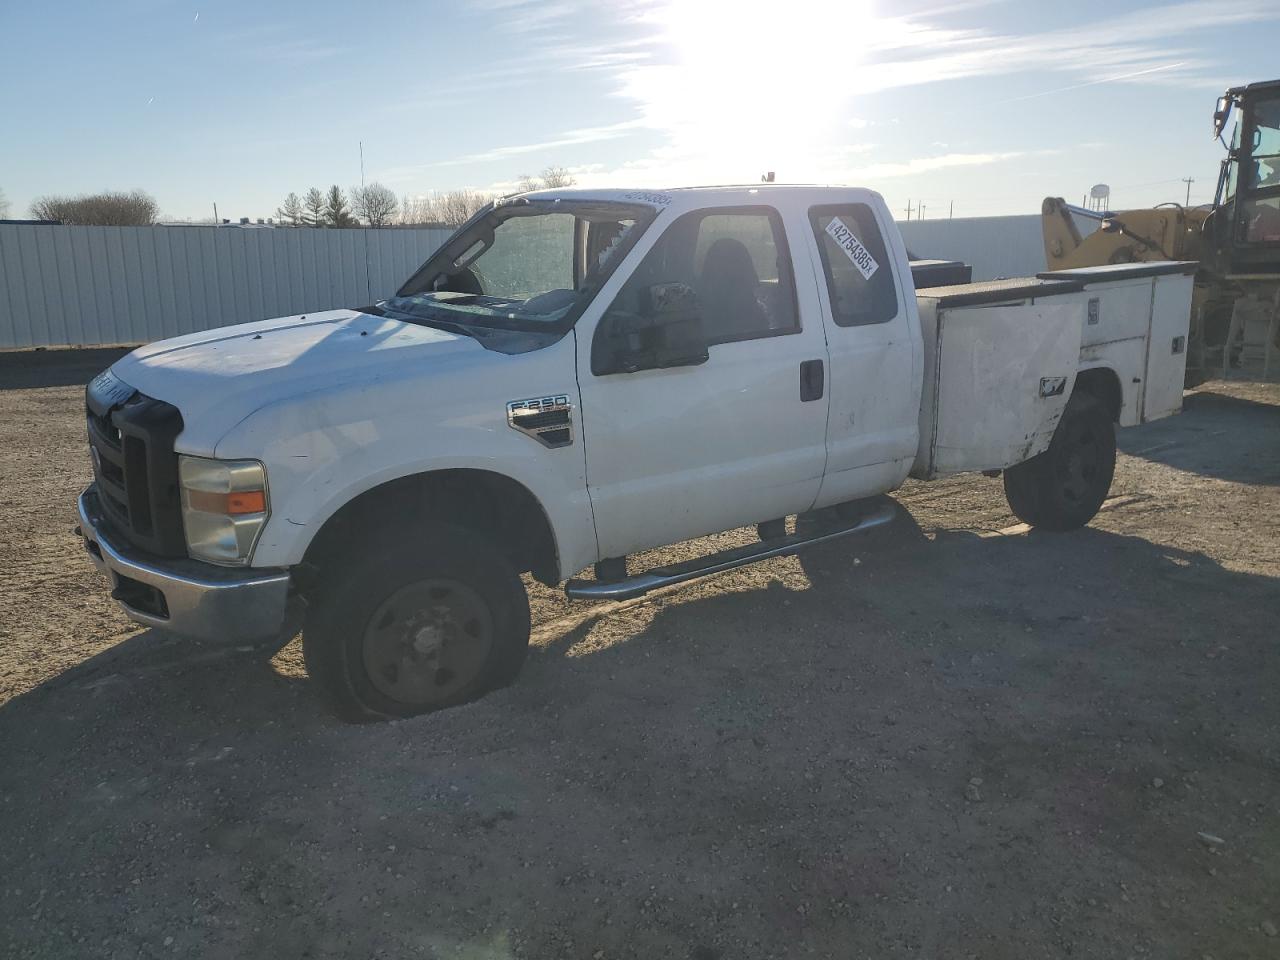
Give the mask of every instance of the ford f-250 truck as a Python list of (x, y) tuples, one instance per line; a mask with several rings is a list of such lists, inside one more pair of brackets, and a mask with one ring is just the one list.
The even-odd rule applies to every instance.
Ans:
[[(1194, 263), (1158, 263), (1068, 271), (1031, 278), (915, 290), (908, 255), (882, 198), (867, 189), (762, 186), (639, 191), (546, 190), (496, 201), (461, 228), (391, 298), (371, 306), (248, 323), (154, 343), (134, 351), (88, 384), (87, 418), (95, 481), (79, 499), (80, 527), (92, 560), (110, 576), (114, 596), (133, 620), (210, 642), (279, 638), (288, 609), (301, 608), (306, 668), (343, 717), (368, 718), (411, 714), (462, 702), (514, 679), (525, 657), (531, 621), (521, 573), (554, 585), (594, 565), (595, 577), (567, 581), (572, 598), (620, 598), (880, 526), (893, 515), (870, 499), (904, 483), (967, 471), (1001, 472), (1012, 512), (1032, 526), (1063, 531), (1088, 523), (1107, 496), (1115, 461), (1115, 430), (1179, 410)], [(759, 543), (669, 568), (627, 570), (628, 554), (756, 523)], [(786, 517), (806, 518), (788, 535)]]

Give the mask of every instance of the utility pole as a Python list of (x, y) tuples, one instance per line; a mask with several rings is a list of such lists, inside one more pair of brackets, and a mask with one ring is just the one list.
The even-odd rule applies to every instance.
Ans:
[(220, 221), (218, 217), (217, 207), (216, 202), (213, 203), (214, 223), (215, 226), (220, 226)]
[(925, 216), (925, 206), (923, 203), (919, 205), (917, 213), (917, 220), (923, 220)]
[(361, 187), (364, 188), (365, 184), (365, 179), (363, 155), (363, 146), (362, 141), (359, 141), (360, 168), (361, 176)]
[(954, 213), (954, 200), (950, 201), (949, 215), (948, 219), (953, 219)]
[(1190, 192), (1191, 186), (1194, 181), (1194, 178), (1183, 178), (1182, 181), (1187, 185), (1185, 206), (1190, 206)]
[(911, 218), (912, 209), (912, 204), (909, 198), (906, 211), (907, 215), (907, 222), (910, 222)]

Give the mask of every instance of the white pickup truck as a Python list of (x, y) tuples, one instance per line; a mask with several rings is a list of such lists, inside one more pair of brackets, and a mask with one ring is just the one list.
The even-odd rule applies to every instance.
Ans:
[[(555, 585), (594, 565), (594, 577), (567, 581), (570, 598), (621, 598), (872, 528), (893, 514), (861, 505), (905, 482), (969, 471), (1001, 472), (1012, 512), (1033, 526), (1063, 531), (1088, 523), (1107, 496), (1115, 461), (1115, 425), (1132, 426), (1179, 410), (1194, 263), (1131, 264), (916, 291), (905, 246), (880, 196), (863, 188), (766, 186), (660, 190), (554, 190), (501, 199), (468, 222), (390, 298), (377, 304), (215, 329), (138, 348), (87, 386), (87, 417), (95, 480), (78, 501), (85, 546), (130, 618), (197, 639), (234, 642), (279, 637), (293, 604), (301, 608), (307, 669), (346, 718), (402, 716), (462, 702), (514, 679), (525, 657), (531, 623), (521, 573)], [(760, 543), (673, 567), (628, 571), (628, 554), (756, 523)], [(786, 533), (790, 515), (804, 515), (799, 533)]]

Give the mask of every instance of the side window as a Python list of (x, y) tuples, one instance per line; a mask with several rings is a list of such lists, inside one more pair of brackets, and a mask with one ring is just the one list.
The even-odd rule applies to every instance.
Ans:
[(810, 219), (818, 244), (829, 293), (834, 321), (841, 327), (889, 322), (898, 312), (897, 296), (885, 246), (871, 209), (864, 203), (810, 208)]
[(695, 286), (708, 344), (715, 344), (799, 331), (790, 259), (782, 223), (775, 211), (761, 212), (718, 212), (699, 215), (694, 253)]
[(617, 317), (643, 315), (650, 287), (673, 283), (688, 285), (696, 296), (696, 309), (708, 345), (798, 332), (799, 327), (789, 253), (781, 219), (771, 207), (723, 208), (686, 214), (670, 225), (628, 280), (603, 318), (602, 329)]
[(1245, 235), (1245, 242), (1252, 243), (1260, 242), (1267, 243), (1280, 242), (1280, 196), (1262, 199), (1246, 201), (1243, 219)]

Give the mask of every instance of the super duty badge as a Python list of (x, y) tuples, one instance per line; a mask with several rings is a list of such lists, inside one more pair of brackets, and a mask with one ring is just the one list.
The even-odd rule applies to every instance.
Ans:
[(512, 401), (507, 404), (507, 419), (511, 427), (533, 438), (548, 448), (556, 448), (571, 445), (573, 441), (571, 407), (568, 395), (556, 395), (546, 397), (525, 399)]

